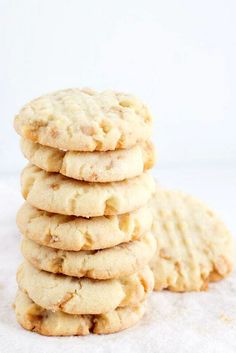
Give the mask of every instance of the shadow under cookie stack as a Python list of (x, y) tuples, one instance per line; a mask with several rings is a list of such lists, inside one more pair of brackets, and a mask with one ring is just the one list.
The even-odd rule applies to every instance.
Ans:
[(151, 118), (147, 107), (134, 96), (109, 91), (98, 93), (91, 90), (68, 89), (43, 96), (27, 104), (15, 118), (15, 129), (21, 136), (21, 150), (30, 163), (23, 171), (21, 177), (22, 194), (26, 201), (19, 211), (17, 217), (17, 224), (23, 236), (21, 248), (25, 260), (18, 270), (17, 279), (19, 288), (15, 302), (15, 309), (17, 320), (24, 328), (45, 335), (85, 335), (91, 333), (102, 334), (116, 332), (134, 325), (144, 314), (146, 300), (154, 285), (153, 275), (148, 265), (155, 251), (155, 240), (150, 232), (152, 221), (152, 212), (148, 204), (155, 189), (155, 183), (148, 170), (154, 165), (154, 148), (150, 141), (151, 127)]

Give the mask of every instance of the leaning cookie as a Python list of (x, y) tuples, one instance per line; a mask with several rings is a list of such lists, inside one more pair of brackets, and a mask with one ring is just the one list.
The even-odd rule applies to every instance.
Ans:
[(39, 244), (58, 249), (75, 251), (84, 250), (98, 250), (115, 246), (124, 242), (134, 241), (139, 239), (151, 229), (152, 221), (152, 209), (146, 205), (132, 212), (120, 215), (95, 217), (91, 218), (85, 218), (55, 214), (40, 210), (26, 203), (24, 203), (18, 212), (17, 217), (17, 224), (20, 231), (23, 235)]
[(155, 153), (153, 144), (149, 141), (146, 141), (141, 144), (138, 144), (126, 150), (122, 149), (113, 151), (99, 152), (91, 152), (65, 151), (46, 146), (41, 145), (25, 139), (22, 139), (21, 144), (21, 149), (24, 155), (31, 163), (48, 172), (56, 172), (71, 178), (84, 181), (95, 182), (108, 182), (119, 181), (135, 177), (143, 173), (143, 171), (147, 170), (153, 167), (155, 160)]
[(65, 177), (60, 174), (46, 172), (33, 165), (28, 165), (23, 171), (21, 176), (22, 196), (33, 206), (51, 212), (68, 215), (72, 215), (86, 217), (91, 217), (107, 215), (123, 214), (134, 210), (146, 204), (150, 198), (155, 189), (155, 183), (151, 175), (146, 172), (137, 177), (118, 182), (106, 183), (91, 183), (79, 181)]
[(118, 308), (109, 312), (97, 315), (72, 315), (57, 311), (56, 313), (43, 308), (36, 304), (24, 293), (20, 290), (18, 290), (15, 301), (14, 307), (18, 323), (27, 330), (36, 332), (43, 335), (50, 336), (61, 336), (84, 335), (88, 335), (89, 333), (102, 334), (107, 334), (117, 332), (128, 328), (136, 324), (140, 320), (144, 313), (145, 309), (145, 302), (141, 302), (135, 306), (129, 306), (122, 308)]
[(119, 279), (99, 280), (84, 278), (78, 278), (67, 276), (54, 274), (47, 272), (38, 270), (25, 261), (20, 267), (17, 273), (17, 281), (20, 289), (27, 294), (35, 303), (46, 309), (54, 311), (62, 311), (69, 314), (99, 314), (114, 310), (118, 307), (136, 305), (141, 301), (143, 301), (152, 290), (154, 284), (152, 271), (147, 267), (130, 276), (123, 277)]
[(198, 200), (190, 196), (180, 192), (157, 189), (153, 202), (154, 221), (153, 228), (153, 233), (156, 237), (157, 245), (157, 249), (151, 264), (155, 279), (155, 290), (160, 290), (165, 288), (174, 291), (197, 291), (206, 289), (209, 282), (218, 280), (225, 277), (233, 269), (233, 243), (232, 238), (226, 227), (212, 211), (208, 207)]
[(120, 93), (111, 91), (97, 92), (87, 89), (82, 89), (75, 88), (55, 92), (45, 95), (34, 100), (25, 105), (18, 114), (15, 119), (14, 125), (17, 132), (24, 138), (44, 145), (66, 150), (83, 151), (102, 151), (113, 150), (123, 148), (129, 148), (140, 142), (145, 141), (150, 137), (151, 132), (152, 120), (151, 115), (147, 107), (138, 99), (128, 94)]
[(39, 269), (54, 273), (60, 273), (70, 276), (81, 277), (85, 277), (97, 279), (103, 279), (118, 278), (130, 275), (140, 270), (149, 263), (154, 254), (156, 246), (155, 238), (150, 233), (144, 235), (141, 239), (126, 243), (121, 244), (111, 248), (95, 251), (78, 251), (80, 252), (58, 250), (40, 245), (26, 238), (22, 240), (21, 248), (23, 256), (35, 267)]

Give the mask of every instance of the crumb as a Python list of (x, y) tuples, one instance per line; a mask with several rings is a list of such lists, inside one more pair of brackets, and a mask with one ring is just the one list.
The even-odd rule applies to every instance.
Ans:
[(226, 316), (223, 312), (219, 317), (221, 321), (227, 324), (231, 323), (233, 321), (232, 318), (231, 318), (227, 316)]

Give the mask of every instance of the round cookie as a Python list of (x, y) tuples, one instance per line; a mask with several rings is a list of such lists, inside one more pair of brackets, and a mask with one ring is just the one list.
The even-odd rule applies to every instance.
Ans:
[(144, 300), (153, 288), (153, 275), (151, 270), (147, 267), (136, 273), (130, 276), (123, 277), (119, 279), (99, 280), (84, 278), (81, 279), (73, 277), (55, 274), (39, 270), (35, 268), (26, 261), (20, 267), (17, 273), (17, 281), (20, 289), (24, 292), (37, 304), (48, 310), (65, 312), (69, 314), (99, 314), (114, 310), (118, 307), (122, 307), (131, 305), (135, 305)]
[(119, 181), (135, 177), (143, 173), (144, 171), (153, 167), (155, 160), (155, 153), (153, 144), (149, 141), (134, 146), (127, 150), (122, 149), (113, 151), (101, 152), (89, 152), (65, 151), (31, 142), (30, 140), (22, 139), (21, 144), (21, 149), (24, 155), (31, 163), (48, 172), (56, 172), (74, 179), (92, 182), (108, 182)]
[(148, 232), (151, 228), (153, 218), (151, 209), (146, 205), (136, 210), (126, 214), (110, 216), (93, 217), (88, 219), (86, 218), (55, 214), (40, 210), (26, 203), (24, 203), (17, 213), (17, 224), (21, 233), (26, 237), (33, 240), (39, 244), (58, 249), (75, 251), (86, 250), (98, 250), (115, 246), (122, 243), (140, 239), (142, 235)]
[(156, 242), (152, 234), (146, 234), (141, 239), (131, 242), (121, 244), (111, 248), (95, 251), (78, 251), (80, 252), (58, 250), (40, 245), (26, 238), (22, 240), (21, 248), (23, 256), (35, 267), (39, 269), (54, 273), (60, 273), (70, 276), (81, 277), (85, 277), (97, 279), (103, 279), (118, 278), (130, 275), (140, 270), (149, 263), (155, 252)]
[(46, 336), (61, 336), (84, 335), (88, 335), (89, 333), (102, 334), (107, 334), (117, 332), (128, 328), (136, 324), (140, 320), (144, 313), (145, 309), (145, 303), (140, 303), (135, 306), (130, 307), (118, 308), (112, 311), (103, 314), (95, 315), (72, 315), (57, 311), (58, 312), (52, 312), (41, 307), (36, 304), (24, 293), (20, 290), (18, 290), (15, 301), (14, 307), (18, 323), (27, 330), (33, 331)]
[(33, 165), (28, 165), (23, 171), (21, 177), (22, 195), (30, 204), (38, 208), (51, 212), (68, 215), (72, 215), (86, 217), (93, 217), (97, 216), (121, 214), (126, 213), (145, 205), (151, 196), (155, 189), (155, 182), (150, 174), (146, 172), (137, 177), (118, 182), (106, 183), (91, 183), (79, 181), (65, 177), (60, 174), (46, 172)]
[(44, 145), (66, 150), (83, 151), (105, 151), (125, 148), (129, 148), (142, 141), (146, 140), (150, 137), (152, 121), (151, 115), (147, 107), (139, 100), (132, 95), (110, 91), (96, 92), (92, 90), (75, 88), (58, 91), (40, 97), (30, 102), (24, 106), (15, 118), (14, 126), (18, 134), (27, 139)]
[(197, 291), (206, 289), (209, 282), (218, 280), (224, 277), (232, 270), (233, 264), (233, 247), (232, 238), (225, 226), (219, 219), (206, 205), (190, 196), (180, 192), (164, 190), (158, 189), (153, 200), (154, 221), (153, 226), (153, 233), (156, 237), (157, 245), (156, 253), (151, 262), (151, 267), (153, 271), (155, 280), (155, 290), (168, 289), (174, 291)]

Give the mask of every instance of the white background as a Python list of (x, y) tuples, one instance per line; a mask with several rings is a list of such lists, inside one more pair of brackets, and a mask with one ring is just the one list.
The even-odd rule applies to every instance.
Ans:
[(236, 0), (189, 0), (183, 1), (119, 0), (0, 0), (0, 230), (0, 250), (1, 260), (0, 283), (0, 349), (3, 353), (52, 352), (134, 352), (229, 353), (236, 351), (235, 337), (236, 319), (236, 275), (216, 285), (208, 293), (180, 294), (164, 293), (152, 295), (148, 313), (137, 327), (114, 336), (59, 339), (47, 339), (21, 330), (17, 324), (11, 307), (16, 289), (15, 276), (17, 265), (21, 261), (19, 249), (19, 235), (15, 225), (15, 215), (22, 201), (19, 184), (19, 172), (26, 163), (21, 155), (18, 144), (19, 139), (13, 129), (13, 117), (26, 102), (44, 93), (67, 87), (90, 87), (101, 90), (110, 88), (136, 94), (150, 106), (155, 120), (154, 140), (158, 151), (158, 162), (153, 173), (163, 185), (180, 189), (194, 194), (203, 199), (220, 214), (232, 232), (236, 234), (236, 16)]

